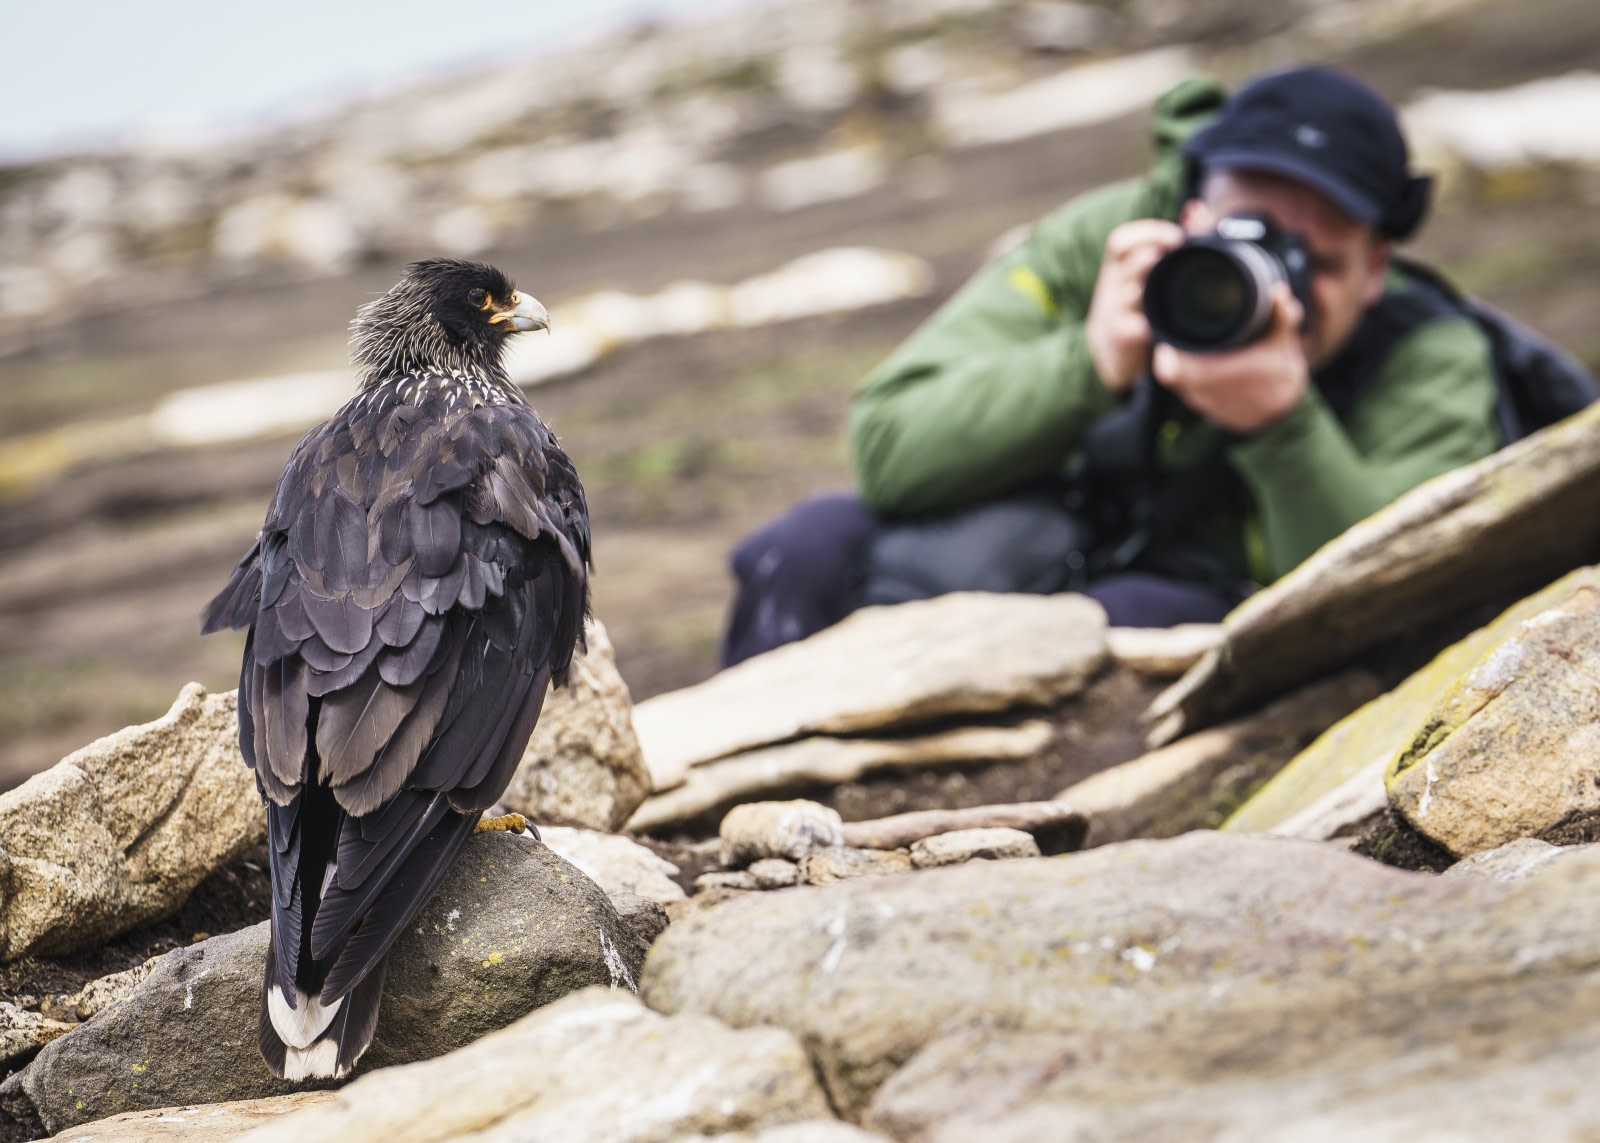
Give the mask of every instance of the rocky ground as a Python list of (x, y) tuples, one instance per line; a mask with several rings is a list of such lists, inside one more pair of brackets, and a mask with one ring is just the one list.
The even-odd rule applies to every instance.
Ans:
[(1592, 1122), (1594, 897), (1600, 648), (1600, 405), (1430, 483), (1353, 528), (1214, 627), (1109, 631), (1097, 604), (1077, 596), (961, 595), (859, 612), (832, 629), (691, 686), (633, 703), (598, 623), (572, 687), (551, 695), (502, 807), (545, 824), (545, 836), (479, 835), (393, 951), (377, 1036), (353, 1083), (334, 1092), (276, 1080), (258, 1061), (252, 1029), (265, 947), (259, 799), (235, 746), (234, 696), (188, 684), (163, 718), (108, 735), (0, 797), (0, 961), (1, 1127), (9, 1138), (157, 1139), (205, 1128), (213, 1137), (522, 1138), (555, 1131), (578, 1140), (960, 1140), (982, 1128), (1003, 1138), (1301, 1139), (1308, 1136), (1581, 1139)]
[[(1356, 527), (1214, 627), (1109, 631), (1096, 603), (1074, 596), (961, 595), (860, 612), (831, 630), (680, 690), (632, 703), (597, 624), (575, 688), (552, 695), (503, 807), (546, 823), (543, 835), (479, 834), (392, 953), (375, 1044), (346, 1086), (277, 1081), (258, 1061), (252, 1029), (266, 939), (254, 784), (233, 747), (233, 697), (188, 686), (164, 718), (99, 740), (0, 798), (3, 853), (0, 1131), (9, 1139), (321, 1138), (771, 1142), (1008, 1139), (1586, 1139), (1595, 1118), (1592, 1075), (1597, 804), (1593, 746), (1600, 710), (1600, 406), (1428, 484)], [(899, 812), (868, 816), (891, 795)]]
[[(506, 229), (492, 254), (550, 300), (613, 286), (646, 296), (686, 272), (728, 285), (830, 245), (873, 245), (926, 260), (930, 292), (807, 318), (625, 343), (534, 394), (584, 471), (596, 519), (598, 617), (573, 688), (552, 695), (505, 800), (544, 836), (480, 835), (395, 950), (376, 1043), (354, 1081), (334, 1092), (276, 1082), (254, 1054), (266, 897), (259, 802), (233, 741), (235, 641), (193, 637), (194, 612), (248, 540), (291, 436), (152, 449), (141, 434), (162, 396), (214, 381), (337, 367), (343, 316), (393, 276), (386, 263), (258, 272), (68, 323), (34, 323), (0, 365), (0, 771), (23, 783), (0, 796), (0, 1139), (525, 1139), (771, 1143), (996, 1140), (1588, 1139), (1596, 1120), (1594, 1028), (1600, 673), (1600, 416), (1596, 409), (1408, 494), (1213, 626), (1154, 632), (1111, 630), (1081, 598), (960, 596), (861, 613), (822, 635), (712, 676), (728, 543), (797, 497), (847, 481), (840, 424), (855, 379), (969, 273), (993, 238), (1077, 190), (1141, 166), (1143, 119), (1118, 114), (1095, 124), (950, 149), (835, 201), (780, 211), (756, 197), (719, 208)], [(1439, 2), (1356, 12), (1359, 36), (1302, 6), (1268, 19), (1228, 3), (1183, 9), (1225, 75), (1303, 50), (1306, 34), (1404, 102), (1434, 87), (1492, 88), (1600, 63), (1600, 9), (1578, 0)], [(1594, 168), (1576, 160), (1475, 164), (1449, 164), (1439, 213), (1420, 252), (1596, 364)], [(1167, 44), (1155, 4), (1104, 27), (1070, 4), (1029, 4), (1030, 36), (1066, 36), (1073, 11), (1127, 48)]]

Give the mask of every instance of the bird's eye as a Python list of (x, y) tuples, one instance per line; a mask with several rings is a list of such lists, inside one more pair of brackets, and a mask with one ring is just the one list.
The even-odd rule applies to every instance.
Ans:
[(475, 288), (468, 293), (468, 300), (473, 306), (482, 307), (487, 299), (486, 291), (480, 288)]

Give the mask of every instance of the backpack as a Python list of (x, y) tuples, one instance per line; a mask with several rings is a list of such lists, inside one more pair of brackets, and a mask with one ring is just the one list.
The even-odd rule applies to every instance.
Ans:
[(1489, 341), (1498, 391), (1495, 415), (1504, 443), (1510, 443), (1569, 416), (1600, 399), (1600, 386), (1585, 367), (1559, 346), (1488, 303), (1464, 294), (1434, 269), (1408, 259), (1396, 258), (1395, 263), (1423, 289), (1441, 299), (1450, 312), (1465, 314), (1477, 324)]

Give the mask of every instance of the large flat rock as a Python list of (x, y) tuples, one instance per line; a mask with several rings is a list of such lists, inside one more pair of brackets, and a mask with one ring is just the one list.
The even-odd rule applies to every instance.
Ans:
[(1049, 748), (1056, 736), (1048, 720), (1032, 718), (1013, 726), (967, 726), (933, 733), (877, 738), (840, 738), (818, 735), (746, 751), (690, 768), (681, 784), (647, 798), (627, 824), (631, 831), (650, 831), (681, 825), (743, 800), (766, 798), (817, 785), (836, 786), (872, 774), (978, 762), (1017, 761), (1035, 757)]
[(1332, 810), (1345, 803), (1359, 813), (1380, 798), (1386, 772), (1401, 751), (1409, 747), (1434, 709), (1484, 657), (1530, 620), (1546, 612), (1563, 608), (1575, 593), (1600, 590), (1600, 568), (1582, 568), (1517, 603), (1490, 623), (1444, 650), (1404, 682), (1344, 718), (1317, 739), (1226, 821), (1223, 829), (1240, 832), (1303, 832), (1317, 819), (1317, 809)]
[(1106, 660), (1106, 619), (1099, 605), (1083, 597), (962, 593), (895, 606), (864, 609), (815, 636), (750, 659), (699, 685), (649, 699), (636, 707), (633, 721), (658, 793), (682, 783), (690, 767), (731, 754), (807, 734), (846, 734), (914, 725), (945, 716), (997, 712), (1021, 706), (1051, 704), (1077, 693)]
[(59, 1143), (159, 1143), (170, 1140), (180, 1143), (218, 1143), (234, 1139), (279, 1117), (330, 1100), (333, 1095), (325, 1092), (304, 1092), (263, 1099), (171, 1107), (121, 1114), (74, 1128), (52, 1137)]
[[(1600, 1033), (1591, 1016), (1600, 997), (1600, 855), (1581, 851), (1518, 884), (1401, 872), (1319, 843), (1199, 832), (1172, 840), (1130, 842), (1057, 858), (976, 864), (742, 898), (682, 920), (657, 943), (647, 965), (641, 996), (664, 1013), (700, 1012), (734, 1025), (786, 1027), (808, 1046), (835, 1107), (845, 1116), (899, 1139), (1041, 1138), (1106, 1139), (1401, 1138), (1363, 1130), (1399, 1115), (1413, 1132), (1429, 1112), (1450, 1125), (1482, 1123), (1479, 1134), (1414, 1137), (1560, 1138), (1600, 1114)], [(1342, 1129), (1322, 1136), (1309, 1130), (1326, 1115)], [(1406, 1101), (1413, 1088), (1437, 1099)]]
[(1592, 561), (1600, 547), (1600, 404), (1475, 463), (1428, 481), (1327, 544), (1288, 575), (1246, 600), (1225, 619), (1225, 642), (1158, 699), (1152, 710), (1168, 739), (1214, 723), (1346, 663), (1361, 652), (1476, 605), (1506, 599)]
[(0, 864), (7, 889), (0, 903), (0, 959), (75, 952), (174, 911), (200, 881), (265, 837), (265, 815), (251, 774), (238, 751), (235, 694), (212, 695), (191, 682), (161, 720), (124, 729), (88, 745), (0, 797)]
[(666, 1017), (642, 1007), (632, 995), (591, 989), (565, 999), (446, 1057), (366, 1075), (340, 1092), (331, 1102), (285, 1117), (245, 1137), (251, 1143), (305, 1143), (309, 1140), (337, 1140), (341, 1143), (420, 1143), (467, 1138), (479, 1143), (558, 1139), (564, 1143), (645, 1143), (705, 1135), (723, 1139), (731, 1131), (832, 1118), (800, 1043), (780, 1028), (735, 1031), (701, 1015)]
[[(601, 889), (543, 845), (530, 840), (494, 832), (471, 838), (437, 894), (392, 950), (376, 1037), (359, 1070), (430, 1058), (463, 1046), (568, 993), (596, 984), (632, 989), (649, 944), (623, 923)], [(258, 1055), (257, 1032), (261, 985), (268, 938), (266, 923), (168, 953), (132, 992), (41, 1051), (29, 1067), (0, 1086), (0, 1099), (24, 1099), (52, 1132), (112, 1114), (172, 1106), (277, 1096), (302, 1088), (274, 1077)]]

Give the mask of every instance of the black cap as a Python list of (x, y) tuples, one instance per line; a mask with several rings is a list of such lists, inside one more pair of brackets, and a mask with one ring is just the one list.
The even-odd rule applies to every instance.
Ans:
[(1288, 177), (1313, 187), (1358, 220), (1390, 238), (1402, 239), (1414, 232), (1426, 212), (1432, 179), (1410, 175), (1407, 145), (1392, 107), (1380, 96), (1350, 76), (1328, 67), (1310, 66), (1269, 73), (1249, 82), (1227, 101), (1216, 121), (1192, 136), (1183, 147), (1183, 155), (1195, 163), (1199, 171), (1222, 169), (1260, 170)]

